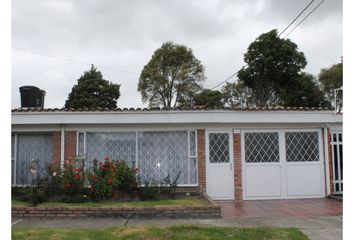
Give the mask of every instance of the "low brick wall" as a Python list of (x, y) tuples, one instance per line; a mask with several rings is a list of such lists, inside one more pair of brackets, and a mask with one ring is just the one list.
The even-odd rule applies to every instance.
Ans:
[(16, 217), (28, 219), (55, 219), (88, 218), (103, 218), (110, 217), (123, 218), (146, 219), (180, 218), (191, 218), (195, 219), (202, 218), (221, 218), (221, 211), (220, 206), (207, 197), (206, 198), (211, 203), (207, 206), (192, 206), (170, 207), (166, 206), (154, 207), (50, 207), (46, 208), (42, 207), (12, 207), (12, 217)]

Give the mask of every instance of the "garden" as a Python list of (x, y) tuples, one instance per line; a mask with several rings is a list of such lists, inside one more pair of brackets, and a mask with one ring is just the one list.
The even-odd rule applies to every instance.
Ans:
[(160, 181), (152, 179), (140, 182), (139, 169), (129, 166), (122, 160), (115, 161), (107, 157), (100, 161), (94, 160), (91, 167), (87, 167), (85, 158), (79, 158), (75, 160), (75, 164), (65, 161), (63, 168), (52, 164), (48, 165), (45, 172), (40, 175), (34, 159), (30, 171), (32, 182), (29, 186), (12, 188), (12, 213), (13, 217), (48, 218), (109, 217), (132, 217), (137, 218), (170, 217), (174, 218), (179, 217), (197, 218), (202, 217), (220, 217), (220, 207), (205, 196), (198, 193), (183, 193), (176, 191), (179, 174), (172, 180), (169, 175)]

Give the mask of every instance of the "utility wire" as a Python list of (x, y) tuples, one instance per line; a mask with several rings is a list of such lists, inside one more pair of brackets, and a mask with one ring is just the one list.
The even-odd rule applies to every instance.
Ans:
[(309, 4), (297, 15), (295, 19), (293, 19), (293, 21), (289, 24), (287, 26), (278, 36), (279, 37), (298, 19), (302, 14), (314, 1), (315, 0), (311, 0)]
[(236, 72), (229, 77), (220, 83), (215, 86), (209, 89), (214, 89), (223, 84), (229, 80), (237, 74), (237, 72)]
[(300, 21), (287, 35), (283, 38), (285, 38), (289, 35), (302, 23), (318, 8), (325, 0), (322, 0), (319, 4), (302, 19), (302, 21)]
[[(57, 59), (64, 61), (81, 64), (83, 65), (87, 65), (91, 66), (91, 63), (89, 63), (83, 62), (68, 58), (62, 57), (57, 56), (41, 52), (35, 51), (30, 50), (18, 47), (11, 47), (14, 49), (22, 51), (29, 52), (33, 54), (44, 56)], [(106, 69), (119, 72), (131, 74), (135, 75), (139, 75), (138, 74), (133, 72), (122, 70), (117, 69), (115, 68), (99, 65), (97, 65), (97, 67)]]

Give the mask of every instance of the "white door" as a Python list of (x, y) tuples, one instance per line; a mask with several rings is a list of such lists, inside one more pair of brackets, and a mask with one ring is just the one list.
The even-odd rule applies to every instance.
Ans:
[(290, 130), (251, 130), (243, 131), (241, 135), (243, 166), (243, 175), (244, 199), (278, 199), (324, 197), (324, 172), (322, 152), (321, 135), (320, 130)]
[(207, 193), (212, 199), (219, 200), (234, 200), (234, 183), (233, 172), (234, 174), (233, 165), (233, 154), (231, 146), (232, 140), (232, 131), (206, 131), (206, 181)]

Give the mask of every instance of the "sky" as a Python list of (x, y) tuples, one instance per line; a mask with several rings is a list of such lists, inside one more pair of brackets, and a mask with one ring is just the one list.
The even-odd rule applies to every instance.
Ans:
[[(137, 88), (140, 73), (151, 58), (154, 51), (167, 41), (185, 45), (193, 50), (195, 57), (199, 59), (204, 66), (206, 79), (203, 85), (207, 89), (215, 86), (236, 72), (244, 65), (243, 56), (251, 42), (261, 34), (274, 29), (282, 31), (311, 0), (184, 0), (151, 0), (147, 1), (135, 0), (35, 0), (12, 0), (12, 81), (11, 92), (12, 108), (20, 107), (20, 99), (19, 86), (34, 85), (46, 91), (45, 108), (63, 107), (68, 96), (77, 79), (94, 64), (102, 72), (104, 79), (120, 84), (121, 96), (116, 107), (146, 107), (148, 103), (143, 103)], [(297, 44), (299, 51), (304, 52), (308, 62), (305, 71), (315, 75), (319, 74), (320, 70), (339, 62), (343, 54), (342, 7), (342, 0), (327, 0), (287, 37)], [(322, 0), (315, 0), (308, 10), (281, 36), (283, 37), (312, 9)]]

